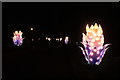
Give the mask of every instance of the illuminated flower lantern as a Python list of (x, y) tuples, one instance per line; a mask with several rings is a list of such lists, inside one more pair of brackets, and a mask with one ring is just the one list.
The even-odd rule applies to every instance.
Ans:
[(64, 42), (66, 43), (64, 44), (68, 44), (69, 39), (70, 38), (66, 36)]
[(12, 34), (14, 34), (13, 41), (14, 45), (21, 46), (23, 42), (23, 40), (22, 36), (23, 32), (19, 31), (20, 32), (16, 31)]
[(84, 48), (80, 47), (84, 55), (86, 60), (88, 63), (88, 64), (92, 64), (99, 65), (102, 60), (102, 58), (103, 58), (106, 51), (109, 47), (106, 47), (111, 44), (105, 44), (103, 47), (104, 41), (103, 31), (100, 25), (98, 26), (96, 22), (94, 26), (92, 25), (91, 25), (90, 29), (87, 23), (86, 30), (86, 36), (83, 32), (83, 35), (82, 42), (81, 42), (84, 46)]

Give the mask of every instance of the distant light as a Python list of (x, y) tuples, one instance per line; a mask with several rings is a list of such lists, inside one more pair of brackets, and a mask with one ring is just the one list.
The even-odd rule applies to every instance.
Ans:
[(60, 41), (62, 41), (62, 38), (60, 38)]
[(78, 42), (76, 42), (76, 45), (78, 45)]
[(64, 42), (65, 40), (65, 44), (68, 44), (69, 38), (70, 37), (66, 36)]
[(31, 40), (34, 41), (34, 39)]
[(66, 37), (64, 38), (68, 40), (69, 37)]
[(33, 28), (30, 29), (33, 30)]
[(56, 41), (59, 41), (59, 38), (56, 38)]
[(40, 38), (37, 39), (40, 40)]
[(48, 41), (52, 40), (50, 39), (52, 38), (48, 38)]
[(48, 37), (46, 37), (46, 40), (48, 40)]

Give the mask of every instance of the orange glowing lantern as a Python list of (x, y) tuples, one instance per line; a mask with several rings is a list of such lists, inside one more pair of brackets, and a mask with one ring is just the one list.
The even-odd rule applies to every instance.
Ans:
[(103, 46), (104, 42), (104, 38), (103, 31), (100, 24), (98, 26), (97, 24), (96, 22), (94, 26), (92, 25), (91, 25), (90, 29), (87, 23), (86, 30), (86, 36), (83, 32), (82, 34), (83, 34), (82, 42), (80, 42), (84, 45), (85, 49), (84, 49), (81, 47), (80, 47), (85, 57), (85, 58), (89, 64), (94, 64), (99, 65), (102, 60), (103, 57), (105, 53), (108, 48), (107, 46), (111, 44), (107, 44)]

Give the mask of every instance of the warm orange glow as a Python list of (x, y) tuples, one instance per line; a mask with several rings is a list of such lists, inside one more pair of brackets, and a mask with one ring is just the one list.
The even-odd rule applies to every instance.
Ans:
[(95, 24), (90, 26), (90, 28), (88, 24), (86, 26), (86, 36), (83, 32), (83, 41), (87, 41), (89, 43), (91, 47), (95, 46), (98, 47), (103, 45), (104, 43), (103, 31), (100, 24), (98, 25), (96, 22)]
[(105, 44), (104, 46), (104, 38), (103, 31), (100, 24), (98, 25), (96, 22), (95, 24), (90, 26), (90, 28), (88, 24), (86, 26), (86, 34), (82, 33), (83, 37), (82, 38), (82, 43), (84, 46), (84, 48), (80, 47), (84, 55), (86, 60), (88, 63), (89, 64), (94, 64), (99, 65), (102, 60), (103, 57), (107, 49), (110, 48), (107, 46), (111, 44)]

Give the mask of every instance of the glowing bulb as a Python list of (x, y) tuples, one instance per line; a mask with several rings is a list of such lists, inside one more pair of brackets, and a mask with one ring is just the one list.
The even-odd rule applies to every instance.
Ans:
[(93, 54), (93, 52), (90, 52), (91, 57)]
[(59, 38), (57, 38), (56, 41), (59, 41)]
[(48, 38), (48, 41), (52, 40), (50, 39), (52, 38)]
[(90, 61), (93, 61), (92, 57), (91, 59), (90, 57)]
[(33, 28), (30, 29), (33, 30)]
[(34, 41), (34, 39), (31, 40)]
[(46, 40), (48, 40), (48, 37), (46, 37)]
[(98, 42), (99, 46), (101, 43), (102, 42)]
[(94, 63), (97, 65), (99, 65), (99, 62)]
[(97, 54), (99, 54), (99, 51), (97, 51)]
[(62, 41), (62, 38), (60, 38), (60, 41)]
[(99, 58), (101, 57), (97, 57), (97, 60), (101, 59)]
[(88, 48), (91, 50), (91, 47)]
[(94, 53), (95, 52), (98, 50), (94, 49)]
[(64, 38), (68, 40), (69, 37)]
[(97, 47), (97, 50), (100, 50), (101, 48), (102, 47)]
[(96, 39), (97, 40), (99, 40), (98, 36)]

